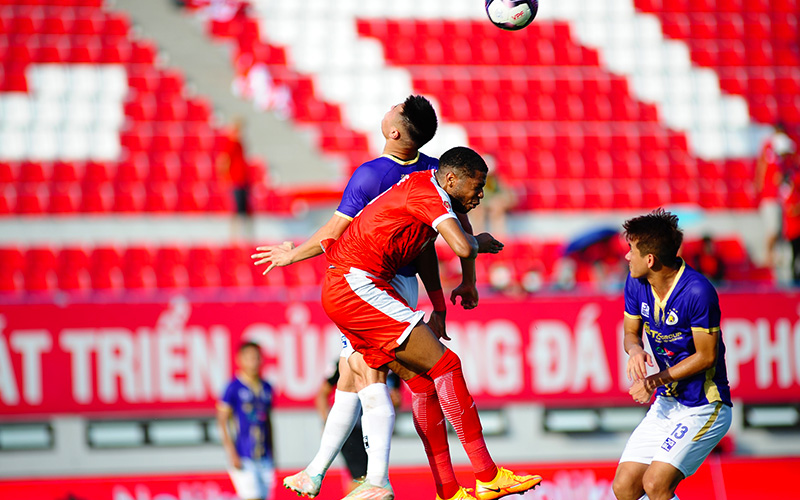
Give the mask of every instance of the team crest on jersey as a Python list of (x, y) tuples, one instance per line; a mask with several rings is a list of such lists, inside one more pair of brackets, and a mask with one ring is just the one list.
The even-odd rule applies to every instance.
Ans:
[(679, 319), (677, 313), (675, 309), (671, 309), (668, 315), (666, 320), (666, 324), (670, 326), (676, 325)]
[(452, 211), (452, 207), (449, 201), (444, 200), (443, 203), (445, 207), (448, 211)]
[(650, 309), (648, 304), (642, 301), (641, 306), (641, 315), (644, 317), (649, 318), (650, 316)]

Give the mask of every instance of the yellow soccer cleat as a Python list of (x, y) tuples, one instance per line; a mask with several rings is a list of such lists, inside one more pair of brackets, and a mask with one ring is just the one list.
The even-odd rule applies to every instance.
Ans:
[[(460, 487), (458, 492), (453, 496), (446, 500), (476, 500), (474, 496), (471, 495), (472, 489), (468, 489), (466, 488)], [(437, 494), (436, 500), (443, 500)]]
[(495, 478), (489, 482), (476, 481), (476, 496), (477, 500), (491, 500), (500, 498), (510, 494), (521, 493), (535, 488), (542, 480), (541, 476), (535, 475), (517, 476), (512, 472), (502, 467), (498, 467), (498, 472)]

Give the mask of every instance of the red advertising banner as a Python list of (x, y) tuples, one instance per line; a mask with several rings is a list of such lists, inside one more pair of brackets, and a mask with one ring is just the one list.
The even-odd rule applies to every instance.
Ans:
[[(0, 498), (7, 500), (63, 500), (68, 498), (76, 500), (233, 500), (237, 498), (229, 479), (224, 473), (196, 474), (181, 475), (113, 477), (22, 479), (0, 480)], [(723, 458), (712, 454), (695, 474), (682, 482), (676, 492), (682, 500), (741, 500), (764, 499), (800, 500), (800, 491), (796, 487), (794, 475), (800, 466), (800, 459), (745, 459)], [(514, 464), (514, 470), (539, 473), (544, 479), (543, 483), (533, 491), (515, 498), (530, 500), (615, 500), (611, 487), (617, 463), (607, 462), (588, 464)], [(419, 498), (434, 494), (433, 482), (428, 469), (421, 467), (396, 467), (389, 471), (396, 498)], [(327, 475), (318, 500), (338, 499), (347, 494), (343, 488), (349, 481), (342, 470), (332, 469)], [(475, 484), (471, 472), (462, 467), (456, 470), (459, 481), (467, 487)], [(279, 486), (274, 490), (273, 500), (286, 500), (297, 499), (297, 495)], [(296, 471), (278, 471), (277, 477), (281, 478)]]
[[(69, 413), (187, 411), (211, 411), (215, 399), (234, 371), (234, 351), (243, 339), (252, 339), (262, 346), (265, 362), (263, 374), (277, 388), (277, 406), (309, 406), (323, 374), (338, 356), (339, 335), (317, 302), (195, 302), (179, 297), (165, 303), (115, 303), (25, 304), (0, 306), (0, 415)], [(450, 346), (461, 356), (467, 381), (476, 400), (486, 407), (517, 401), (532, 401), (555, 405), (600, 405), (631, 404), (624, 372), (626, 357), (621, 346), (622, 296), (580, 296), (564, 294), (524, 300), (484, 299), (478, 308), (468, 312), (452, 306), (448, 314), (448, 332), (453, 339)], [(800, 400), (800, 295), (776, 292), (759, 294), (723, 294), (721, 299), (728, 368), (734, 399), (750, 402), (790, 402)]]

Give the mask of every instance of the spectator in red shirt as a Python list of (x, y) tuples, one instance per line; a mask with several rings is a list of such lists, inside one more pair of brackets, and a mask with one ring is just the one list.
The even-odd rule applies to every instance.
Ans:
[(756, 165), (755, 185), (760, 201), (759, 206), (766, 233), (766, 257), (765, 262), (767, 266), (773, 266), (775, 246), (780, 236), (781, 204), (779, 193), (780, 187), (785, 179), (796, 150), (796, 144), (786, 133), (784, 125), (779, 123), (774, 126), (774, 132), (766, 141), (763, 146)]
[(223, 178), (227, 180), (230, 184), (235, 204), (236, 216), (234, 220), (233, 236), (238, 237), (240, 223), (245, 222), (247, 235), (253, 237), (251, 213), (250, 192), (253, 181), (251, 178), (243, 147), (241, 136), (242, 121), (239, 117), (232, 121), (227, 146), (217, 158), (217, 167)]

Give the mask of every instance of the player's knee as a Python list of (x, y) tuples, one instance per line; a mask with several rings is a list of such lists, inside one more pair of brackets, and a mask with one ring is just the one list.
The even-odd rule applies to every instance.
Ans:
[(646, 473), (642, 479), (642, 484), (644, 491), (651, 500), (660, 500), (662, 499), (667, 500), (673, 498), (673, 489), (668, 481), (656, 474), (650, 474)]
[(642, 495), (644, 493), (641, 485), (637, 484), (632, 476), (624, 471), (618, 471), (612, 483), (612, 489), (617, 500), (638, 500)]

